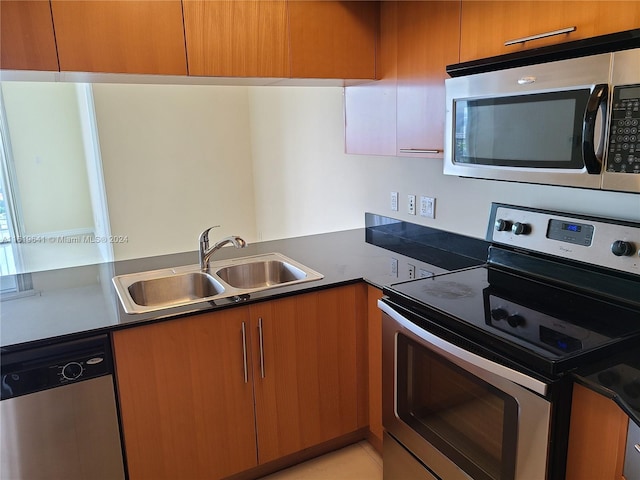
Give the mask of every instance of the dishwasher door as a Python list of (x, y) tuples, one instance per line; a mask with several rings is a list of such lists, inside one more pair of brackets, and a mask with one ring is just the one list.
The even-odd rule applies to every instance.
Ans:
[(73, 480), (77, 479), (114, 480), (125, 478), (112, 375), (106, 375), (0, 401), (0, 478), (15, 480)]
[(108, 335), (98, 335), (93, 337), (73, 339), (13, 350), (0, 351), (0, 478), (11, 480), (73, 480), (77, 479), (98, 480), (119, 480), (125, 478), (123, 456), (114, 386), (112, 354)]

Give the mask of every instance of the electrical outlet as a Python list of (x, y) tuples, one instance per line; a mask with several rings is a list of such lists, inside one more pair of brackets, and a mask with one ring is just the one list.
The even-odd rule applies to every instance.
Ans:
[(424, 217), (431, 218), (435, 218), (435, 198), (424, 196), (420, 196), (420, 215)]
[(392, 211), (398, 211), (398, 192), (391, 192), (390, 197), (390, 207)]
[(411, 279), (415, 279), (416, 277), (416, 269), (415, 265), (409, 264), (408, 265), (408, 278)]
[(408, 201), (407, 205), (408, 213), (412, 215), (416, 215), (416, 196), (414, 195), (408, 195)]

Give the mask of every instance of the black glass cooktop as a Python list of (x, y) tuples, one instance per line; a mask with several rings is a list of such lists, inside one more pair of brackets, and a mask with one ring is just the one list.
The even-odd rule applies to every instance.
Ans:
[(384, 290), (390, 301), (405, 308), (419, 318), (417, 322), (427, 329), (445, 330), (496, 355), (504, 360), (547, 375), (562, 374), (589, 361), (601, 359), (635, 343), (640, 344), (640, 311), (634, 306), (627, 306), (589, 294), (585, 294), (522, 275), (488, 266), (483, 266), (437, 276), (396, 284)]

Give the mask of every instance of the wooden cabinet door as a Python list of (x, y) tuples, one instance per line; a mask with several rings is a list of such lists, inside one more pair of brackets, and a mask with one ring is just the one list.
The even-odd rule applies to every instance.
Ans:
[(289, 67), (289, 57), (286, 0), (267, 1), (259, 0), (238, 1), (234, 0), (184, 0), (184, 11), (186, 42), (190, 75), (253, 77), (288, 77), (290, 72)]
[(566, 477), (567, 480), (581, 480), (589, 478), (604, 480), (618, 480), (622, 478), (627, 433), (628, 417), (613, 401), (577, 383), (574, 387), (572, 402)]
[(150, 1), (144, 0), (51, 0), (52, 9), (61, 71), (186, 75), (187, 71), (181, 0)]
[(219, 312), (211, 313), (118, 331), (113, 334), (114, 356), (125, 446), (130, 479), (170, 479), (221, 478), (257, 466), (252, 379), (249, 358), (245, 377), (243, 338), (243, 325), (248, 326), (248, 308), (235, 308)]
[(361, 154), (395, 156), (397, 151), (396, 142), (397, 40), (397, 1), (382, 1), (380, 5), (380, 30), (376, 55), (376, 75), (379, 81), (351, 86), (346, 86), (344, 90), (345, 139), (345, 152), (351, 154)]
[(296, 78), (333, 78), (372, 79), (376, 78), (375, 63), (375, 47), (378, 28), (378, 2), (368, 1), (334, 1), (288, 0), (288, 8), (290, 35), (291, 77)]
[(0, 69), (31, 70), (55, 71), (59, 70), (50, 5), (48, 0), (0, 0)]
[(397, 141), (398, 155), (442, 158), (444, 146), (445, 91), (446, 65), (458, 62), (459, 22), (460, 7), (458, 2), (442, 1), (407, 1), (398, 3), (397, 125)]
[[(582, 39), (604, 34), (638, 28), (640, 24), (640, 2), (619, 0), (595, 1), (559, 1), (518, 0), (490, 1), (462, 0), (460, 62), (525, 50), (567, 41)], [(569, 27), (577, 27), (573, 32), (506, 46), (505, 42), (530, 36), (563, 29)]]
[(303, 294), (251, 306), (251, 318), (256, 405), (256, 421), (259, 464), (265, 463), (354, 431), (366, 425), (366, 411), (362, 395), (366, 387), (366, 347), (363, 343), (366, 317), (365, 285), (357, 285), (330, 289), (315, 293)]

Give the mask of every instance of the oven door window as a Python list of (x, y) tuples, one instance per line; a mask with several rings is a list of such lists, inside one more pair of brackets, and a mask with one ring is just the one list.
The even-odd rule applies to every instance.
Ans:
[(397, 340), (397, 414), (403, 421), (475, 480), (514, 480), (515, 467), (518, 415), (518, 405), (515, 399), (442, 357), (399, 333)]
[(454, 163), (536, 168), (581, 169), (585, 166), (582, 153), (582, 135), (585, 112), (590, 94), (589, 88), (566, 91), (469, 100), (459, 100), (455, 102), (455, 134)]

